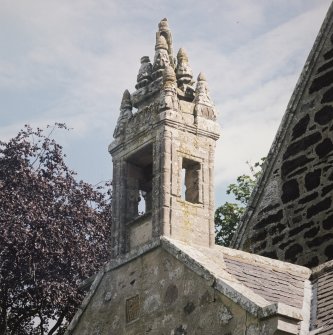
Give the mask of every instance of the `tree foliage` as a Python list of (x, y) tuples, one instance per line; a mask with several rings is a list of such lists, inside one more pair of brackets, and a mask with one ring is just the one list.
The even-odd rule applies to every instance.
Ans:
[(83, 292), (78, 289), (81, 281), (91, 275), (107, 260), (109, 255), (108, 240), (110, 232), (110, 196), (99, 187), (95, 188), (87, 183), (75, 180), (75, 173), (66, 166), (61, 146), (50, 137), (54, 129), (59, 128), (67, 129), (64, 124), (57, 124), (53, 127), (49, 127), (50, 132), (47, 136), (42, 129), (34, 130), (27, 126), (8, 142), (0, 142), (0, 323), (0, 334), (12, 335), (23, 334), (63, 334), (66, 324), (72, 317), (83, 296)]
[(261, 173), (262, 166), (264, 162), (265, 158), (261, 158), (260, 162), (255, 163), (253, 166), (248, 163), (250, 170), (250, 175), (245, 174), (238, 177), (235, 183), (229, 185), (226, 193), (233, 195), (237, 203), (226, 202), (215, 210), (215, 243), (224, 246), (229, 246), (236, 230), (239, 222), (244, 212), (253, 190)]

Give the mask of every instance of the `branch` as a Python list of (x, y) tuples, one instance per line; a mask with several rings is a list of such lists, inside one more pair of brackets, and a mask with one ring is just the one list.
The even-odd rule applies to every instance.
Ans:
[(69, 308), (68, 309), (68, 305), (63, 312), (59, 317), (56, 323), (55, 324), (48, 333), (48, 335), (51, 335), (59, 328), (63, 321), (65, 317), (68, 312)]

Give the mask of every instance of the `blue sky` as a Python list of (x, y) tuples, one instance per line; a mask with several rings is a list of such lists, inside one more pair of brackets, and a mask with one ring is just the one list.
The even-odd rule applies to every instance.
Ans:
[(144, 0), (140, 1), (84, 0), (0, 0), (0, 139), (5, 140), (15, 135), (26, 123), (41, 127), (54, 122), (65, 122), (73, 129), (70, 133), (58, 134), (58, 140), (63, 144), (70, 167), (78, 172), (78, 177), (94, 184), (112, 177), (112, 163), (106, 147), (112, 140), (113, 129), (118, 116), (121, 97), (124, 90), (128, 89), (133, 93), (141, 56), (147, 55), (153, 58), (157, 23), (167, 16), (173, 36), (175, 54), (181, 46), (187, 50), (195, 77), (201, 70), (206, 74), (211, 94), (219, 112), (218, 120), (222, 129), (222, 135), (217, 146), (215, 175), (217, 205), (223, 201), (226, 186), (240, 174), (249, 172), (245, 161), (255, 162), (267, 154), (299, 75), (331, 1), (327, 0), (238, 0), (176, 1)]

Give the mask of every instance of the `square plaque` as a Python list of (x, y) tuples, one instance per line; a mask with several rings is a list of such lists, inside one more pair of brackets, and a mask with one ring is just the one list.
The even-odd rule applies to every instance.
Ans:
[(135, 320), (139, 318), (140, 306), (139, 295), (136, 295), (136, 296), (126, 299), (126, 321), (127, 323)]

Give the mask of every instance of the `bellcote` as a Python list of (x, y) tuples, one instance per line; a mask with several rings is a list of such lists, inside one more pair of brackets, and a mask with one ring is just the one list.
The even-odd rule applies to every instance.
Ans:
[(176, 61), (173, 55), (172, 35), (167, 20), (163, 19), (158, 26), (153, 64), (148, 56), (143, 56), (137, 77), (136, 90), (131, 94), (126, 89), (121, 103), (120, 112), (114, 134), (114, 140), (109, 147), (113, 162), (113, 196), (112, 253), (113, 257), (133, 251), (152, 241), (157, 241), (163, 235), (195, 245), (209, 246), (214, 244), (214, 194), (213, 179), (215, 143), (219, 136), (219, 127), (216, 121), (216, 109), (209, 95), (207, 80), (202, 73), (198, 75), (197, 84), (193, 79), (193, 74), (186, 51), (182, 47), (178, 52)]

